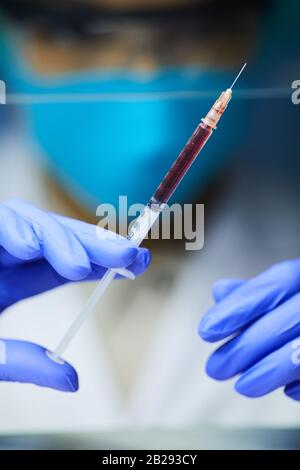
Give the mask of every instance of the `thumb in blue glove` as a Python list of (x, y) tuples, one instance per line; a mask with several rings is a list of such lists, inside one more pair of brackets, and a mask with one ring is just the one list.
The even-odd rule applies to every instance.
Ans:
[[(42, 211), (23, 201), (13, 200), (0, 204), (0, 312), (19, 301), (70, 282), (96, 280), (101, 278), (108, 268), (124, 269), (138, 275), (145, 271), (150, 262), (150, 254), (148, 250), (135, 247), (127, 240), (113, 233), (86, 223)], [(5, 361), (0, 362), (0, 380), (26, 382), (66, 391), (75, 391), (78, 387), (77, 373), (68, 363), (61, 364), (53, 362), (45, 353), (45, 348), (27, 342), (10, 340), (1, 340), (1, 352), (5, 351)]]
[(44, 387), (49, 387), (66, 392), (74, 392), (78, 390), (78, 377), (76, 372), (70, 364), (64, 362), (60, 363), (56, 362), (49, 358), (46, 350), (40, 346), (29, 342), (13, 340), (6, 340), (0, 339), (0, 381), (5, 381), (25, 383), (29, 383)]

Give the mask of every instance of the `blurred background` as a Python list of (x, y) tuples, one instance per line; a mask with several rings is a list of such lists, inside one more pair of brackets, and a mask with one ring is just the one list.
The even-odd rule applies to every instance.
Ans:
[[(79, 371), (80, 391), (72, 396), (27, 385), (2, 383), (0, 387), (0, 434), (89, 432), (122, 429), (205, 429), (209, 427), (300, 427), (300, 404), (288, 399), (279, 391), (258, 400), (250, 400), (235, 393), (232, 382), (217, 383), (206, 377), (204, 365), (212, 346), (203, 343), (196, 333), (199, 320), (212, 303), (211, 288), (213, 282), (221, 277), (247, 278), (282, 260), (299, 256), (299, 153), (298, 144), (300, 107), (291, 103), (292, 81), (300, 79), (299, 42), (300, 2), (272, 0), (249, 1), (225, 0), (63, 0), (58, 3), (45, 0), (0, 0), (0, 77), (7, 85), (7, 106), (0, 106), (0, 199), (23, 198), (42, 208), (97, 223), (95, 214), (98, 203), (113, 203), (117, 208), (119, 195), (127, 195), (130, 203), (146, 203), (164, 174), (201, 118), (222, 90), (227, 88), (244, 62), (248, 65), (234, 92), (234, 98), (213, 138), (173, 198), (173, 202), (200, 202), (205, 204), (205, 247), (199, 252), (185, 252), (184, 243), (168, 241), (147, 242), (153, 253), (153, 262), (148, 272), (133, 283), (125, 281), (114, 286), (70, 347), (66, 357)], [(25, 339), (54, 348), (94, 285), (70, 285), (12, 306), (0, 318), (1, 336)]]

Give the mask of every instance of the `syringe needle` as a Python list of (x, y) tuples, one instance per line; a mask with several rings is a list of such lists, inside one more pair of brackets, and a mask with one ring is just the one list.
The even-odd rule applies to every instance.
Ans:
[[(247, 64), (245, 63), (232, 84), (230, 88), (223, 91), (207, 114), (202, 120), (181, 152), (171, 167), (145, 208), (131, 228), (127, 238), (136, 246), (140, 245), (165, 207), (173, 193), (212, 134), (232, 97), (232, 88), (243, 71)], [(110, 284), (114, 279), (116, 275), (116, 271), (112, 269), (108, 269), (99, 282), (79, 314), (57, 347), (54, 352), (47, 353), (49, 357), (58, 362), (63, 353), (84, 322), (90, 315)]]
[(244, 64), (234, 80), (232, 84), (229, 89), (232, 90), (233, 87), (242, 73), (245, 68), (247, 64), (247, 62), (245, 63)]

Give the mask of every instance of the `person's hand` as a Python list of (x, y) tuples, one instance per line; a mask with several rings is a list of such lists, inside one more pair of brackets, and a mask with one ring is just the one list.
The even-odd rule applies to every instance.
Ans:
[[(43, 211), (23, 201), (12, 200), (0, 204), (0, 312), (17, 302), (72, 281), (96, 280), (102, 277), (107, 268), (126, 269), (136, 276), (142, 273), (150, 263), (150, 254), (148, 250), (136, 247), (126, 239), (104, 229), (79, 221)], [(77, 374), (71, 365), (56, 363), (48, 357), (44, 348), (28, 342), (0, 339), (0, 381), (28, 382), (65, 391), (75, 391), (79, 388)]]
[(201, 321), (199, 329), (200, 336), (206, 341), (215, 342), (231, 336), (231, 338), (213, 353), (207, 362), (207, 371), (208, 375), (218, 380), (225, 380), (241, 374), (235, 385), (236, 390), (240, 393), (249, 397), (260, 397), (282, 387), (287, 395), (296, 400), (300, 400), (300, 259), (279, 263), (257, 277), (247, 281), (232, 279), (219, 281), (214, 285), (213, 292), (216, 303), (206, 314)]

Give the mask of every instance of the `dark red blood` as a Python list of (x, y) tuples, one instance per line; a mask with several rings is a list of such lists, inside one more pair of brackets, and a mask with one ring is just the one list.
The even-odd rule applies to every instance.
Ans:
[(187, 143), (163, 180), (153, 196), (155, 200), (161, 203), (167, 203), (175, 190), (206, 143), (212, 132), (212, 128), (203, 123), (200, 123)]

